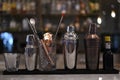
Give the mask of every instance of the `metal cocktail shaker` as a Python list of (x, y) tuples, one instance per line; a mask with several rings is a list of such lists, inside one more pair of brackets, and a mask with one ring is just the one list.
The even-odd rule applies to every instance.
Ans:
[(77, 56), (77, 35), (74, 31), (74, 26), (68, 26), (67, 28), (67, 32), (65, 33), (63, 43), (64, 47), (63, 54), (64, 52), (64, 57), (65, 69), (75, 69), (76, 68)]
[(89, 27), (89, 30), (87, 35), (85, 36), (84, 41), (85, 50), (86, 62), (86, 68), (90, 70), (94, 70), (98, 69), (99, 65), (99, 54), (100, 50), (99, 52), (100, 48), (100, 39), (98, 35), (96, 33), (96, 24), (92, 23), (91, 23)]
[(27, 34), (26, 41), (27, 43), (25, 49), (25, 54), (24, 52), (25, 57), (25, 61), (27, 70), (29, 70), (30, 71), (35, 69), (36, 65), (36, 58), (37, 50), (35, 44), (35, 39), (33, 34), (29, 34), (28, 36)]

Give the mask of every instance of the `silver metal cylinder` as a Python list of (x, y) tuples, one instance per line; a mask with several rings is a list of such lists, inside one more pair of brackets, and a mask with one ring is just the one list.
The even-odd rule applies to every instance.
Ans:
[(32, 46), (30, 47), (26, 47), (25, 50), (25, 54), (24, 52), (25, 56), (25, 61), (27, 70), (31, 70), (30, 71), (35, 69), (36, 63), (36, 48)]
[(36, 57), (37, 53), (37, 49), (35, 43), (35, 38), (33, 34), (28, 34), (26, 38), (26, 42), (27, 42), (25, 49), (24, 56), (25, 54), (25, 63), (26, 69), (30, 71), (35, 69), (36, 67), (36, 59), (37, 61)]

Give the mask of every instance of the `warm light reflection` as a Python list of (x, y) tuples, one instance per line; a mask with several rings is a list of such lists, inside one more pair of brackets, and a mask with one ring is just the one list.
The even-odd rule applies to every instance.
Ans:
[(102, 21), (101, 17), (98, 17), (97, 19), (97, 23), (100, 24), (102, 23)]
[[(44, 37), (44, 42), (46, 46), (50, 46), (52, 42), (52, 34), (48, 32), (43, 35)], [(49, 50), (48, 47), (47, 49)]]
[(62, 12), (60, 13), (65, 14), (66, 12), (66, 10), (62, 10)]
[(52, 40), (52, 34), (48, 33), (46, 33), (42, 36), (44, 36), (44, 40)]
[(111, 17), (114, 18), (116, 17), (116, 14), (114, 10), (112, 10), (111, 13)]
[(91, 35), (92, 39), (93, 39), (97, 36), (93, 34)]
[(33, 18), (31, 18), (30, 21), (31, 24), (34, 25), (35, 25), (35, 19)]

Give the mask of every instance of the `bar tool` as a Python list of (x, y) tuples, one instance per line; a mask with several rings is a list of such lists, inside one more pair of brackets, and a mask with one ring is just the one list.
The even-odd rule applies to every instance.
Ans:
[(100, 37), (96, 34), (96, 30), (97, 26), (95, 23), (91, 23), (89, 27), (89, 30), (84, 39), (85, 52), (86, 62), (86, 69), (93, 70), (97, 70), (99, 67), (99, 63), (100, 49)]
[(47, 60), (49, 61), (51, 65), (55, 65), (53, 61), (49, 55), (48, 50), (46, 48), (45, 44), (42, 39), (39, 39), (35, 26), (30, 23), (29, 21), (30, 20), (26, 18), (26, 19), (28, 22), (32, 31), (33, 31), (33, 33), (37, 41), (39, 47), (41, 47), (41, 43), (43, 45), (43, 49), (44, 49)]
[(26, 42), (25, 53), (24, 52), (25, 57), (26, 69), (30, 71), (34, 70), (36, 67), (36, 61), (37, 49), (35, 43), (35, 38), (33, 34), (28, 34), (26, 38)]
[(76, 69), (77, 57), (77, 35), (74, 31), (74, 26), (71, 25), (67, 27), (67, 31), (64, 36), (64, 42), (63, 40), (64, 50), (64, 57), (65, 69)]

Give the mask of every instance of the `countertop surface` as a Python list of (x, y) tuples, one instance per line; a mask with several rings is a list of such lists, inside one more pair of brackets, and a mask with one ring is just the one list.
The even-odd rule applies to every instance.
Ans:
[[(31, 75), (3, 75), (2, 72), (3, 71), (5, 70), (5, 64), (3, 55), (0, 55), (0, 80), (120, 80), (120, 74), (61, 74), (57, 75), (59, 74), (51, 75), (47, 74), (49, 75), (39, 75), (41, 74), (33, 75), (35, 74)], [(85, 66), (84, 64), (80, 65), (82, 62), (83, 64), (85, 60), (84, 59), (84, 55), (80, 55), (78, 59), (80, 59), (76, 62), (78, 63), (78, 68), (84, 68)], [(57, 67), (60, 68), (64, 68), (63, 65), (60, 65), (65, 63), (62, 62), (64, 62), (63, 60), (63, 56), (59, 55), (57, 62), (58, 61)], [(115, 60), (114, 60), (116, 64), (115, 63), (115, 68), (119, 70), (120, 70), (120, 64), (119, 66), (120, 60), (117, 59), (117, 57), (120, 57), (118, 55), (113, 57), (115, 57)], [(24, 63), (24, 56), (22, 56), (21, 59), (20, 64), (20, 68), (25, 68)], [(59, 64), (60, 62), (61, 64)]]
[(81, 74), (79, 75), (0, 75), (0, 80), (120, 80), (120, 74)]

